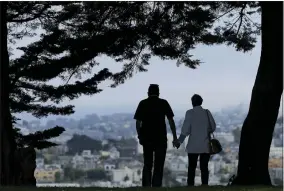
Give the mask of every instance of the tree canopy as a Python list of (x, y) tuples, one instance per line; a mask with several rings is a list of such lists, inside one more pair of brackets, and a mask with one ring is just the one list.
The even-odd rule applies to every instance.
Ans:
[[(37, 40), (24, 47), (16, 47), (24, 53), (19, 57), (15, 58), (10, 57), (10, 78), (11, 82), (10, 103), (12, 113), (27, 112), (37, 117), (46, 116), (50, 114), (61, 115), (67, 115), (74, 112), (72, 105), (58, 106), (63, 100), (72, 100), (82, 95), (92, 95), (103, 91), (97, 86), (103, 81), (108, 79), (113, 80), (112, 87), (116, 87), (137, 72), (145, 72), (151, 56), (157, 56), (163, 59), (177, 60), (177, 65), (183, 64), (191, 68), (196, 68), (201, 62), (189, 53), (199, 44), (211, 45), (216, 44), (225, 44), (234, 46), (237, 50), (248, 51), (253, 48), (260, 30), (258, 24), (250, 19), (250, 15), (259, 13), (257, 2), (187, 2), (180, 3), (172, 2), (32, 2), (25, 3), (21, 2), (8, 2), (8, 9), (7, 13), (9, 42), (14, 43), (18, 39), (28, 36), (35, 36), (40, 29), (42, 34)], [(95, 58), (101, 55), (106, 55), (123, 64), (121, 72), (113, 73), (106, 67), (93, 75), (92, 68), (102, 63), (98, 63)], [(47, 82), (58, 77), (63, 81), (58, 87)], [(82, 79), (83, 75), (89, 73), (93, 76), (87, 79)], [(76, 83), (70, 83), (72, 78), (76, 79)]]

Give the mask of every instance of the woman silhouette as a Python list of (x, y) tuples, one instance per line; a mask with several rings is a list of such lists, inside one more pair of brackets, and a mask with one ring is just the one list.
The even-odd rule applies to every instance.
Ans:
[(209, 146), (209, 138), (210, 134), (214, 132), (216, 128), (216, 125), (213, 117), (210, 111), (202, 108), (201, 106), (203, 101), (202, 97), (196, 94), (191, 97), (193, 109), (188, 110), (186, 113), (183, 125), (181, 130), (181, 134), (177, 142), (173, 144), (178, 148), (182, 144), (186, 137), (189, 136), (188, 141), (186, 148), (188, 155), (188, 178), (187, 182), (188, 186), (194, 186), (195, 172), (197, 164), (198, 156), (200, 163), (201, 177), (202, 185), (208, 185), (209, 173), (208, 169), (208, 165), (210, 157)]

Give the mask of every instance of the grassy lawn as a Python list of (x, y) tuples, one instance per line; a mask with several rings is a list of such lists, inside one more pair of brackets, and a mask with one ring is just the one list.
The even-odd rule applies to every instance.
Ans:
[(192, 187), (188, 188), (186, 187), (166, 188), (143, 188), (139, 187), (135, 188), (99, 188), (95, 187), (83, 188), (36, 188), (0, 188), (1, 191), (5, 191), (5, 190), (9, 191), (11, 190), (15, 191), (19, 190), (24, 191), (30, 191), (34, 190), (41, 191), (41, 190), (45, 191), (142, 191), (155, 190), (160, 191), (158, 190), (165, 191), (215, 191), (282, 191), (284, 187), (265, 187), (261, 186), (249, 187), (231, 187), (219, 186), (205, 187), (200, 186), (196, 187)]

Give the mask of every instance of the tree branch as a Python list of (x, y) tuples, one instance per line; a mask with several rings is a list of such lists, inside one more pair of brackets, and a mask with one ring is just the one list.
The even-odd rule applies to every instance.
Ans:
[(240, 19), (241, 18), (240, 15), (237, 19), (227, 31), (231, 31), (231, 30)]
[(244, 16), (258, 29), (260, 29), (260, 26), (257, 25), (256, 22), (252, 21), (249, 17), (249, 15), (248, 17), (245, 13)]
[(44, 11), (48, 9), (50, 6), (49, 4), (45, 4), (43, 8), (36, 14), (33, 15), (33, 17), (31, 17), (23, 19), (15, 19), (7, 20), (7, 22), (14, 23), (12, 22), (16, 23), (20, 23), (27, 22), (40, 18)]
[(240, 14), (240, 21), (237, 31), (236, 35), (238, 35), (240, 29), (242, 25), (243, 19), (244, 14), (245, 16), (244, 12), (246, 5), (245, 3), (241, 10), (239, 14)]
[(235, 9), (237, 8), (235, 7), (230, 9), (229, 10), (221, 15), (220, 15), (216, 18), (213, 20), (215, 21), (219, 20), (221, 18)]
[[(102, 26), (108, 18), (115, 10), (115, 8), (112, 9), (107, 13), (106, 14), (99, 24), (100, 29)], [(75, 73), (76, 73), (80, 66), (78, 66), (75, 68), (74, 69), (68, 79), (65, 85), (67, 85)]]
[(72, 77), (76, 72), (78, 70), (80, 66), (77, 66), (72, 72), (67, 81), (65, 85), (67, 85)]

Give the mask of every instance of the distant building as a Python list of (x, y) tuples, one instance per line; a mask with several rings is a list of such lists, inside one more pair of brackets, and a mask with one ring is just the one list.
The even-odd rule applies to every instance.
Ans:
[(283, 168), (269, 168), (270, 175), (272, 179), (278, 179), (283, 180)]
[(37, 158), (36, 161), (36, 167), (39, 168), (43, 168), (43, 167), (45, 163), (44, 162), (44, 158)]
[(283, 158), (272, 158), (270, 159), (269, 160), (269, 165), (268, 163), (269, 168), (273, 169), (276, 168), (283, 168)]
[(171, 161), (167, 161), (166, 164), (167, 168), (171, 171), (175, 173), (183, 172), (187, 171), (188, 166), (187, 162), (186, 162), (181, 159), (177, 157), (173, 158)]
[(114, 147), (110, 148), (109, 151), (110, 155), (109, 155), (111, 159), (116, 159), (120, 158), (120, 152)]
[(182, 185), (186, 185), (187, 183), (187, 176), (177, 176), (176, 179), (176, 181), (182, 184)]
[(118, 150), (120, 153), (120, 158), (125, 159), (130, 159), (134, 158), (137, 154), (137, 150), (135, 146), (134, 148), (132, 147), (122, 147), (124, 148), (119, 148)]
[(136, 160), (134, 160), (132, 159), (131, 161), (121, 160), (118, 162), (118, 169), (125, 169), (125, 167), (127, 167), (131, 169), (138, 168), (142, 169), (143, 165), (142, 163)]
[(56, 178), (56, 172), (63, 173), (63, 171), (60, 166), (56, 165), (45, 165), (44, 168), (36, 168), (35, 172), (34, 173), (35, 179), (36, 177), (37, 182), (47, 183), (51, 183), (55, 182)]
[(116, 164), (115, 161), (111, 160), (108, 160), (104, 162), (104, 170), (106, 171), (110, 171), (116, 168)]
[(58, 156), (58, 160), (55, 161), (55, 163), (59, 164), (63, 167), (65, 167), (71, 165), (72, 157), (73, 156), (68, 156), (62, 155), (64, 156)]
[(93, 155), (92, 155), (90, 150), (84, 150), (81, 155), (76, 154), (72, 159), (71, 163), (72, 163), (73, 168), (85, 170), (89, 170), (97, 168), (96, 167), (96, 165), (97, 157), (96, 157)]
[(112, 181), (115, 182), (125, 182), (127, 176), (128, 181), (133, 182), (140, 182), (142, 179), (142, 174), (141, 169), (135, 168), (137, 169), (131, 169), (127, 167), (123, 168), (125, 169), (116, 169), (111, 171), (112, 175)]
[(224, 141), (231, 143), (229, 142), (234, 142), (234, 137), (232, 133), (219, 132), (215, 132), (217, 133), (214, 133), (214, 135), (217, 139), (221, 139), (219, 138), (226, 140)]
[(274, 146), (270, 148), (270, 157), (279, 157), (283, 156), (283, 147), (274, 147)]

